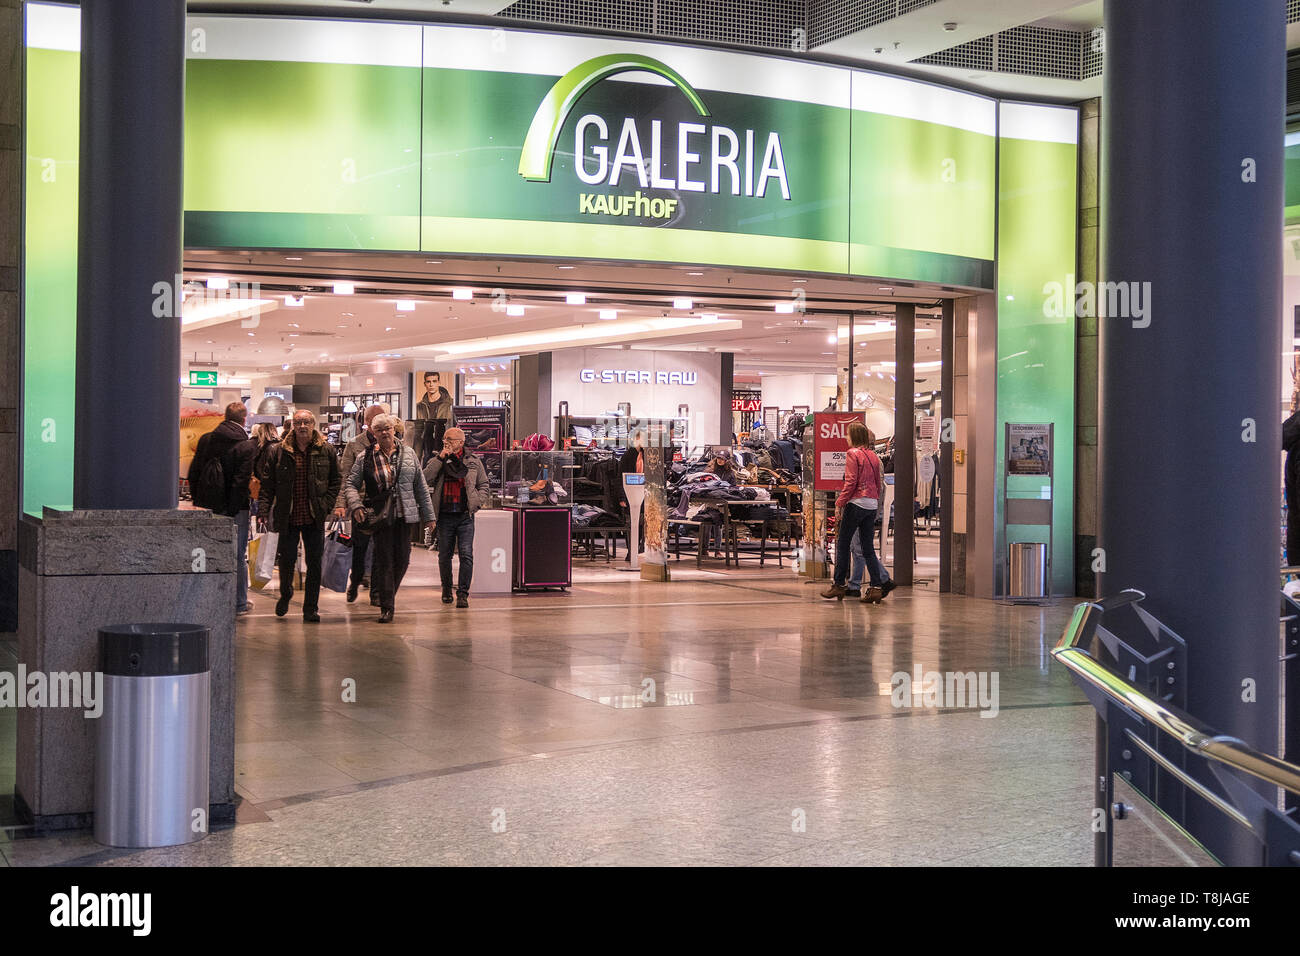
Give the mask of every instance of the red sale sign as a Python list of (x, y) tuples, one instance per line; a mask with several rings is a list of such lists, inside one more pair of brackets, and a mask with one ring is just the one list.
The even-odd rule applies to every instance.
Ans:
[(848, 433), (849, 425), (854, 422), (865, 423), (865, 411), (851, 412), (818, 412), (814, 414), (814, 452), (813, 461), (815, 470), (814, 485), (815, 490), (839, 490), (843, 484), (849, 446)]

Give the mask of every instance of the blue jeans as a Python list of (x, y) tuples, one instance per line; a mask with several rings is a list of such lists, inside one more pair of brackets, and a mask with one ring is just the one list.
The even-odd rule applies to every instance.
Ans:
[(441, 583), (444, 591), (451, 591), (453, 584), (451, 559), (454, 548), (459, 557), (459, 573), (456, 590), (461, 596), (468, 596), (472, 577), (473, 558), (474, 518), (470, 512), (440, 514), (436, 526)]
[(237, 559), (236, 571), (237, 585), (237, 591), (236, 610), (243, 610), (248, 604), (248, 569), (247, 565), (250, 522), (250, 515), (248, 510), (244, 510), (234, 516), (237, 533), (236, 555)]
[(868, 510), (850, 503), (845, 506), (842, 520), (836, 530), (836, 556), (834, 574), (834, 584), (844, 588), (849, 572), (853, 538), (857, 537), (860, 541), (873, 587), (880, 587), (883, 583), (880, 573), (880, 566), (875, 554), (873, 537), (875, 510)]
[[(855, 536), (852, 542), (852, 560), (848, 586), (850, 590), (860, 590), (866, 564), (860, 539)], [(879, 577), (882, 582), (890, 580), (889, 574), (881, 559), (873, 550), (873, 558), (876, 564)], [(874, 522), (870, 527), (869, 536), (874, 540)]]

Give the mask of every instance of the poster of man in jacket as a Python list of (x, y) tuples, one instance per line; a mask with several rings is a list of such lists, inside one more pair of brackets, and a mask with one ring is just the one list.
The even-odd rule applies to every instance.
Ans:
[(452, 396), (441, 383), (440, 372), (428, 371), (422, 374), (423, 396), (416, 405), (415, 414), (416, 427), (413, 444), (416, 455), (423, 467), (431, 457), (441, 452), (446, 429), (455, 425)]

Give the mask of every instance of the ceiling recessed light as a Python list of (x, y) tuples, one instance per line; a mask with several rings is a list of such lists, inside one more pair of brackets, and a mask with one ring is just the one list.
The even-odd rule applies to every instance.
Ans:
[(297, 337), (301, 334), (300, 333), (293, 333), (289, 333), (288, 336), (291, 337)]
[(211, 290), (225, 290), (229, 288), (229, 279), (221, 277), (209, 277), (206, 282), (206, 287)]
[(510, 304), (506, 308), (506, 315), (513, 317), (520, 317), (526, 314), (524, 305)]
[(774, 307), (774, 312), (778, 314), (792, 314), (794, 311), (794, 303), (777, 303)]
[(390, 332), (395, 330), (395, 327), (386, 327), (384, 332)]
[(249, 335), (248, 336), (252, 337), (256, 334), (255, 333), (251, 331), (247, 333)]
[(602, 309), (597, 313), (600, 320), (613, 320), (617, 319), (617, 310), (611, 309)]
[(452, 290), (452, 297), (454, 300), (469, 301), (473, 299), (473, 293), (472, 289), (464, 288), (457, 288)]
[(705, 274), (702, 272), (693, 271), (686, 274), (694, 276), (702, 276)]
[(285, 307), (304, 307), (305, 296), (301, 296), (285, 295), (284, 300)]
[(282, 370), (288, 370), (290, 366), (286, 363), (281, 366)]
[(347, 281), (337, 281), (333, 283), (333, 292), (337, 295), (352, 295), (355, 291), (355, 283)]
[(287, 261), (302, 261), (303, 257), (297, 256), (287, 256), (283, 258)]
[(582, 305), (586, 304), (586, 297), (585, 293), (577, 292), (566, 293), (565, 302), (569, 305)]
[(693, 302), (690, 298), (680, 297), (678, 298), (673, 298), (672, 305), (675, 310), (688, 311), (693, 308)]
[(397, 300), (396, 305), (397, 312), (411, 312), (415, 310), (416, 304), (414, 300)]
[(426, 264), (442, 264), (442, 260), (426, 260)]
[(556, 267), (561, 270), (571, 270), (575, 268), (573, 265), (560, 265)]

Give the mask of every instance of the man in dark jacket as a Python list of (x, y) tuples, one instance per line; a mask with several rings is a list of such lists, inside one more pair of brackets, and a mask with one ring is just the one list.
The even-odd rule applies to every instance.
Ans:
[[(258, 444), (245, 432), (246, 406), (236, 401), (226, 407), (224, 421), (213, 431), (200, 437), (188, 474), (188, 481), (195, 501), (209, 507), (214, 513), (229, 516), (235, 520), (237, 535), (237, 589), (236, 614), (248, 613), (252, 607), (247, 594), (247, 553), (250, 519), (249, 485)], [(223, 481), (222, 488), (203, 488), (205, 470), (213, 459), (220, 459)]]
[(319, 622), (318, 603), (321, 580), (325, 522), (335, 505), (342, 482), (337, 455), (316, 428), (315, 416), (307, 410), (299, 410), (294, 415), (290, 433), (284, 440), (261, 486), (258, 514), (266, 516), (269, 528), (279, 534), (278, 561), (281, 595), (276, 606), (276, 616), (285, 616), (293, 591), (292, 584), (299, 539), (303, 542), (307, 567), (303, 611), (304, 621)]

